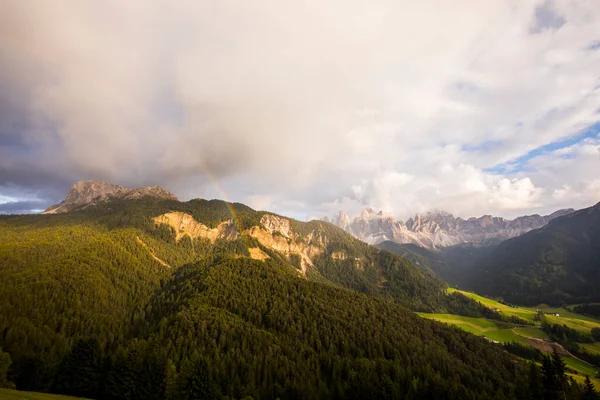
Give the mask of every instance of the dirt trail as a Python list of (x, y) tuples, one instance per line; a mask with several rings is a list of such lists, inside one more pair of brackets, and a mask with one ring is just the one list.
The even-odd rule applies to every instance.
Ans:
[(153, 258), (163, 266), (169, 268), (171, 268), (171, 266), (164, 261), (157, 257), (149, 246), (140, 239), (139, 236), (136, 236), (136, 241), (141, 245), (148, 250), (152, 258)]
[(594, 366), (588, 362), (577, 357), (568, 351), (561, 345), (559, 343), (548, 340), (537, 338), (529, 337), (522, 334), (515, 330), (519, 328), (512, 328), (513, 333), (517, 335), (528, 339), (532, 341), (532, 347), (536, 348), (544, 352), (553, 352), (555, 347), (559, 355), (569, 357), (578, 360), (591, 366)]

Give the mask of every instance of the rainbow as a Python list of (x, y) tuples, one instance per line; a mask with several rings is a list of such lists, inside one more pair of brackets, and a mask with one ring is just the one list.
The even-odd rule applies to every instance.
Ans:
[(225, 203), (227, 209), (232, 218), (234, 225), (237, 229), (244, 244), (247, 250), (249, 246), (247, 242), (247, 238), (243, 234), (243, 227), (239, 218), (232, 204), (229, 200), (228, 196), (224, 189), (221, 186), (216, 178), (210, 172), (206, 166), (201, 165), (206, 177), (207, 177), (215, 190), (221, 198)]

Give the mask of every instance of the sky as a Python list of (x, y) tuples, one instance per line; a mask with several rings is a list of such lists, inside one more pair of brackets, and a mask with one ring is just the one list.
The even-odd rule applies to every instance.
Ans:
[(464, 217), (488, 214), (507, 217), (590, 206), (600, 201), (600, 3), (596, 0), (438, 0), (248, 1), (240, 0), (122, 1), (0, 0), (0, 213), (36, 212), (62, 200), (70, 186), (79, 179), (100, 179), (131, 188), (157, 183), (182, 198), (220, 198), (302, 219), (332, 215), (342, 209), (352, 216), (368, 206), (405, 219), (420, 211), (443, 210)]

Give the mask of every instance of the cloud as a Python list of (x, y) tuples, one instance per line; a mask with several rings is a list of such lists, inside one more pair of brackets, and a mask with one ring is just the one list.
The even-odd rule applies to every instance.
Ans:
[(38, 213), (44, 209), (45, 209), (44, 205), (39, 201), (10, 201), (12, 202), (0, 203), (0, 214), (25, 214)]
[[(591, 161), (578, 151), (568, 169), (555, 171), (554, 179), (547, 178), (542, 164), (530, 163), (525, 176), (517, 159), (543, 146), (571, 137), (600, 120), (600, 52), (595, 50), (600, 10), (591, 3), (566, 0), (544, 1), (385, 1), (369, 4), (357, 0), (324, 2), (222, 1), (109, 1), (98, 3), (34, 0), (25, 2), (3, 2), (0, 11), (0, 194), (16, 188), (52, 203), (59, 200), (70, 181), (98, 178), (130, 186), (161, 184), (183, 198), (214, 197), (246, 202), (300, 217), (326, 212), (335, 205), (357, 207), (373, 204), (400, 215), (433, 206), (459, 213), (496, 213), (502, 215), (563, 204), (552, 194), (568, 185), (587, 199), (595, 193), (577, 170)], [(515, 165), (514, 169), (494, 170), (498, 165)], [(563, 196), (565, 205), (573, 197)]]

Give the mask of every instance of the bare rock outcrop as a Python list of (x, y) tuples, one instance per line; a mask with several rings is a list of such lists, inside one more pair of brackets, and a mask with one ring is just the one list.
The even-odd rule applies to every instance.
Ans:
[(240, 236), (232, 220), (222, 222), (215, 228), (210, 228), (203, 224), (198, 222), (189, 214), (181, 212), (169, 212), (153, 218), (156, 225), (165, 224), (171, 226), (175, 231), (177, 242), (186, 235), (193, 239), (196, 238), (204, 238), (208, 239), (213, 243), (218, 239), (235, 240)]
[(113, 199), (139, 199), (145, 197), (149, 197), (161, 199), (178, 200), (176, 196), (159, 186), (149, 186), (131, 189), (118, 185), (107, 183), (101, 180), (92, 180), (88, 181), (80, 180), (71, 187), (64, 201), (50, 207), (43, 212), (43, 214), (52, 214), (68, 212), (76, 208), (81, 208), (96, 204)]

